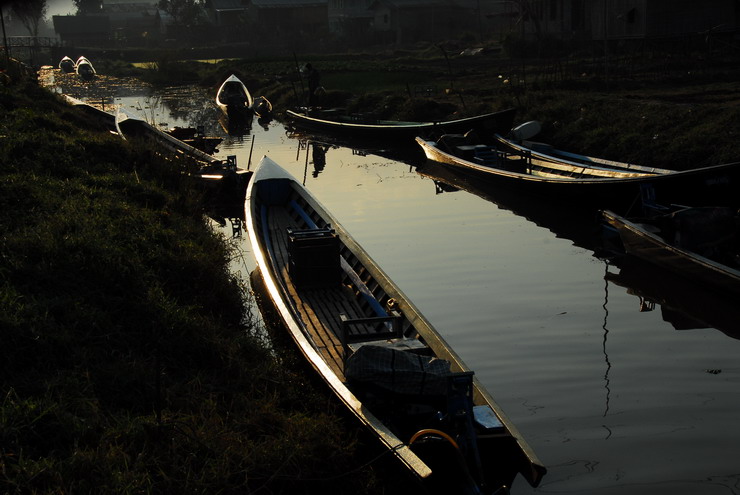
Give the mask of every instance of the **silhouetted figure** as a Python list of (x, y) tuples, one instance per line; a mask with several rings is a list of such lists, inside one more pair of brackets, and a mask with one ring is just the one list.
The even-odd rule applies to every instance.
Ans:
[(317, 90), (320, 84), (320, 75), (319, 71), (314, 68), (311, 63), (307, 63), (305, 66), (306, 75), (308, 83), (309, 99), (309, 106), (315, 106), (317, 102)]

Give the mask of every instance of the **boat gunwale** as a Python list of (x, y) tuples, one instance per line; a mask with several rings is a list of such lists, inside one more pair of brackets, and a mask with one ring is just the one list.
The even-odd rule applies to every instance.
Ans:
[(216, 92), (216, 96), (215, 98), (217, 106), (225, 112), (227, 108), (227, 103), (223, 103), (220, 97), (223, 90), (226, 87), (227, 83), (237, 83), (241, 86), (245, 93), (247, 97), (247, 102), (245, 102), (245, 107), (250, 108), (254, 103), (254, 99), (251, 94), (251, 93), (241, 79), (234, 74), (231, 74), (227, 79), (223, 81)]
[(384, 124), (357, 123), (323, 119), (289, 109), (286, 113), (290, 119), (305, 123), (319, 124), (329, 127), (348, 129), (379, 130), (394, 130), (423, 131), (460, 125), (468, 123), (474, 123), (486, 120), (509, 112), (513, 113), (515, 109), (508, 109), (497, 112), (492, 112), (480, 115), (452, 120), (428, 121), (413, 122), (399, 121), (395, 124), (388, 123)]
[[(539, 159), (550, 162), (562, 162), (569, 165), (607, 170), (610, 171), (614, 170), (621, 171), (620, 169), (629, 170), (633, 170), (652, 175), (664, 175), (676, 172), (675, 170), (665, 169), (603, 159), (555, 149), (550, 153), (535, 150), (510, 140), (497, 133), (494, 137), (498, 142), (505, 146), (511, 147), (521, 153), (529, 153)], [(586, 163), (574, 161), (569, 158), (579, 160)], [(568, 158), (561, 158), (555, 155), (561, 155)]]

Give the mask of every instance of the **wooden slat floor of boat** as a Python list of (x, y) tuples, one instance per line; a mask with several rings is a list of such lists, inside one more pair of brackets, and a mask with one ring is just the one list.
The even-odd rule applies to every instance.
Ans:
[(351, 289), (340, 284), (330, 287), (299, 289), (294, 286), (288, 274), (289, 258), (287, 228), (300, 228), (283, 207), (271, 207), (268, 212), (269, 224), (269, 234), (277, 267), (290, 296), (306, 327), (315, 347), (337, 375), (343, 378), (343, 349), (339, 336), (342, 330), (339, 316), (342, 312), (349, 318), (361, 318), (366, 316), (362, 311)]

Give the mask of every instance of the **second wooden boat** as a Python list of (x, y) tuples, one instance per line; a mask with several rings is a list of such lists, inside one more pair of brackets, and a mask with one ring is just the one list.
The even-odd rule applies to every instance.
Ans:
[(654, 169), (649, 170), (551, 160), (542, 160), (528, 152), (503, 150), (490, 143), (473, 140), (468, 136), (456, 134), (443, 136), (436, 142), (417, 137), (416, 141), (420, 145), (428, 159), (475, 174), (510, 188), (522, 190), (563, 203), (574, 203), (618, 209), (627, 207), (635, 203), (646, 194), (663, 203), (673, 203), (693, 205), (712, 203), (720, 205), (736, 205), (740, 200), (736, 192), (740, 182), (740, 162), (726, 164), (681, 171)]
[(518, 473), (536, 487), (546, 470), (519, 433), (460, 358), (402, 292), (338, 222), (296, 179), (266, 156), (258, 166), (248, 187), (245, 205), (246, 226), (259, 271), (257, 293), (262, 292), (308, 363), (343, 404), (408, 470), (437, 491), (445, 493), (491, 493), (511, 485)]
[(597, 171), (601, 171), (602, 176), (612, 173), (616, 176), (625, 176), (625, 174), (646, 175), (658, 175), (674, 173), (673, 170), (598, 158), (560, 150), (546, 144), (527, 141), (519, 143), (498, 134), (494, 138), (494, 145), (501, 150), (509, 151), (518, 156), (528, 156), (533, 163), (541, 166), (545, 169), (550, 168), (567, 172), (575, 168), (584, 167)]
[(303, 109), (301, 110), (288, 110), (285, 114), (291, 125), (305, 130), (354, 139), (364, 139), (413, 143), (414, 138), (418, 136), (430, 137), (448, 133), (465, 133), (472, 130), (483, 134), (506, 133), (511, 129), (516, 110), (511, 109), (464, 118), (441, 121), (413, 122), (389, 120), (382, 120), (366, 114), (350, 114), (338, 109)]
[(664, 215), (630, 220), (609, 210), (603, 212), (603, 219), (618, 232), (626, 253), (675, 272), (686, 278), (706, 285), (727, 294), (740, 295), (740, 220), (735, 209), (729, 208), (705, 207), (707, 208), (683, 208)]
[(81, 55), (78, 59), (75, 65), (76, 71), (79, 77), (84, 80), (91, 80), (96, 77), (96, 72), (91, 62), (85, 57)]

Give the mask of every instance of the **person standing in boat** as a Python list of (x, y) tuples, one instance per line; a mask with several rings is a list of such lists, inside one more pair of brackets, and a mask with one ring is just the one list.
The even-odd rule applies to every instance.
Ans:
[(308, 83), (309, 102), (309, 106), (315, 106), (317, 103), (317, 91), (319, 87), (320, 83), (320, 75), (319, 71), (314, 68), (310, 62), (305, 65), (305, 70)]

